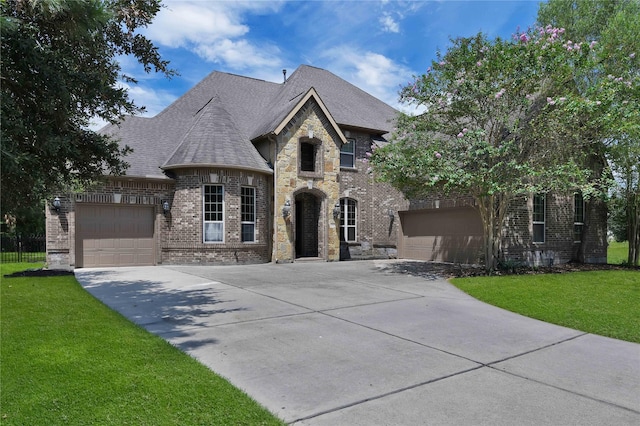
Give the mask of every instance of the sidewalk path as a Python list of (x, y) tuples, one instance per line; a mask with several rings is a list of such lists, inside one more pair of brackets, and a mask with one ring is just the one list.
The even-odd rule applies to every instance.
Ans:
[(113, 309), (195, 357), (286, 421), (298, 425), (640, 425), (640, 345), (593, 335), (523, 317), (477, 301), (436, 276), (418, 277), (396, 272), (400, 261), (329, 262), (307, 262), (238, 266), (170, 266), (75, 270), (81, 285)]

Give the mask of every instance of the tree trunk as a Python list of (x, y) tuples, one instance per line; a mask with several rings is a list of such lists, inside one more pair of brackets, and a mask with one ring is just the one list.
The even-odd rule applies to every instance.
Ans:
[(640, 194), (634, 193), (632, 189), (627, 188), (627, 215), (628, 237), (628, 241), (629, 245), (628, 250), (628, 258), (627, 260), (629, 265), (639, 265), (640, 249)]
[(483, 227), (485, 267), (486, 271), (490, 272), (497, 269), (500, 252), (502, 236), (502, 223), (505, 215), (509, 197), (505, 195), (484, 195), (475, 197), (479, 210)]

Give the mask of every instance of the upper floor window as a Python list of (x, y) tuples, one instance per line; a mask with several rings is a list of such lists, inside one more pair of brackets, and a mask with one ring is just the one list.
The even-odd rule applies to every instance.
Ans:
[(532, 216), (533, 230), (533, 243), (545, 243), (545, 222), (546, 198), (545, 194), (535, 194), (533, 198), (533, 212)]
[(355, 167), (355, 139), (347, 139), (347, 143), (343, 144), (340, 151), (340, 167), (351, 168)]
[(344, 198), (340, 200), (341, 213), (340, 220), (340, 241), (355, 242), (357, 239), (357, 203), (354, 199)]
[(585, 205), (583, 197), (579, 192), (574, 195), (574, 224), (573, 228), (574, 240), (576, 242), (580, 242), (582, 238), (582, 234), (584, 225), (585, 213)]
[(298, 169), (300, 175), (312, 177), (322, 177), (322, 144), (320, 140), (316, 139), (309, 139), (305, 138), (299, 141), (298, 158)]
[(241, 242), (255, 242), (255, 237), (256, 212), (255, 203), (255, 188), (251, 187), (241, 187)]
[(315, 172), (316, 154), (316, 150), (315, 145), (307, 142), (302, 142), (300, 146), (300, 170), (303, 171)]
[(223, 185), (205, 185), (203, 189), (203, 240), (205, 243), (214, 242), (224, 242), (224, 189)]

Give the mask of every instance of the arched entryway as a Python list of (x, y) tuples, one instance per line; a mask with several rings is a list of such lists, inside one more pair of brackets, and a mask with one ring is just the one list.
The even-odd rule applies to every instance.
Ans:
[(317, 257), (322, 256), (320, 245), (319, 227), (321, 208), (321, 199), (317, 196), (309, 192), (304, 192), (296, 195), (295, 200), (295, 248), (296, 258), (311, 257)]

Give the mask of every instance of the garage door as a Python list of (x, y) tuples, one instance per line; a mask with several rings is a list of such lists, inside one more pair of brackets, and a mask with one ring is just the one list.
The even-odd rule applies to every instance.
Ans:
[(401, 232), (399, 237), (398, 252), (400, 258), (420, 260), (465, 263), (477, 263), (481, 257), (483, 242), (482, 235), (482, 224), (478, 211), (470, 207), (462, 207), (460, 208), (432, 209), (399, 212), (401, 227)]
[(135, 266), (154, 265), (155, 261), (154, 251), (154, 206), (81, 205), (76, 205), (76, 267)]

